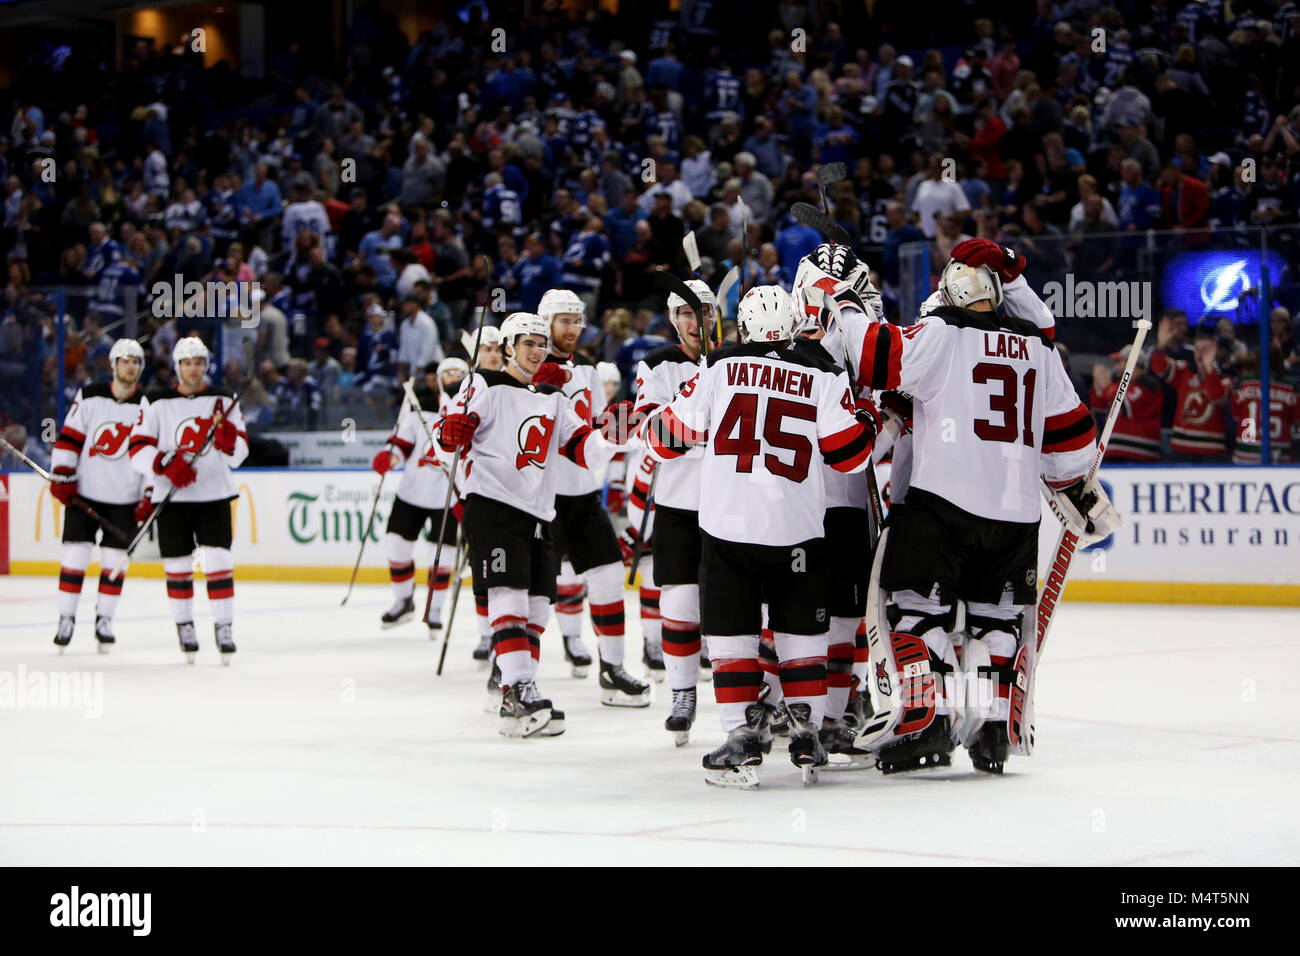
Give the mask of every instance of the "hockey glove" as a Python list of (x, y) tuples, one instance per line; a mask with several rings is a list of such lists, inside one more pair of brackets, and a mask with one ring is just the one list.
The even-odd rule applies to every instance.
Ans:
[(607, 512), (612, 515), (621, 513), (624, 509), (626, 505), (626, 496), (625, 487), (621, 481), (617, 483), (613, 482), (610, 483), (606, 497), (605, 507)]
[(452, 451), (462, 448), (468, 448), (472, 442), (474, 434), (480, 422), (480, 418), (477, 413), (463, 414), (448, 414), (443, 420), (440, 433), (440, 443), (445, 450)]
[(634, 404), (630, 401), (621, 401), (608, 406), (602, 413), (597, 424), (602, 436), (613, 445), (624, 445), (628, 443), (634, 433), (634, 428), (631, 420)]
[(64, 505), (69, 505), (78, 493), (78, 480), (74, 470), (65, 466), (54, 468), (53, 477), (50, 490), (53, 497)]
[(143, 496), (134, 509), (134, 519), (137, 524), (142, 524), (147, 521), (154, 509), (154, 505), (152, 499), (152, 489), (148, 488), (144, 492)]
[(570, 372), (562, 365), (557, 362), (543, 362), (533, 379), (533, 384), (538, 385), (548, 384), (560, 387), (568, 383), (570, 379)]
[(624, 565), (630, 567), (632, 562), (637, 542), (639, 538), (637, 530), (628, 524), (618, 536), (618, 543), (622, 554), (622, 558)]
[(215, 427), (214, 444), (218, 451), (228, 456), (234, 455), (238, 436), (238, 431), (235, 424), (224, 417), (221, 422)]
[(1085, 547), (1109, 536), (1119, 529), (1122, 521), (1096, 477), (1087, 483), (1081, 478), (1062, 488), (1052, 488), (1048, 500), (1053, 512), (1066, 528), (1079, 537), (1080, 547)]
[(464, 521), (464, 505), (458, 499), (452, 507), (452, 514), (458, 523)]
[(900, 421), (900, 434), (908, 434), (912, 431), (913, 419), (913, 403), (911, 397), (905, 393), (897, 391), (887, 391), (880, 394), (880, 407)]
[(178, 452), (160, 453), (155, 458), (153, 469), (155, 473), (167, 477), (177, 489), (183, 488), (194, 482), (197, 476), (193, 466)]
[(863, 397), (855, 400), (855, 418), (868, 430), (873, 441), (882, 429), (882, 422), (877, 408), (869, 398)]
[(987, 239), (972, 238), (962, 241), (952, 248), (951, 259), (975, 266), (986, 266), (997, 272), (1003, 283), (1011, 282), (1023, 272), (1027, 261), (1012, 249)]
[(378, 452), (372, 461), (372, 469), (382, 476), (393, 467), (393, 460), (392, 453), (386, 448)]

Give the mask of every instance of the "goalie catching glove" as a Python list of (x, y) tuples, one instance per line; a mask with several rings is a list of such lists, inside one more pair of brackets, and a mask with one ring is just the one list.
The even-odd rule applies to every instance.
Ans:
[(1049, 486), (1048, 502), (1053, 512), (1065, 527), (1079, 538), (1079, 547), (1086, 547), (1113, 534), (1122, 525), (1121, 517), (1110, 501), (1096, 477), (1086, 482), (1081, 478), (1059, 489)]

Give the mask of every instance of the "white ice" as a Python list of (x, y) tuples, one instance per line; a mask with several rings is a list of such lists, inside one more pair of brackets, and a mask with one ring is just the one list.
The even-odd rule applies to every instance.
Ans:
[[(235, 636), (240, 649), (231, 667), (220, 667), (201, 583), (195, 599), (202, 650), (194, 667), (182, 661), (160, 579), (128, 580), (116, 624), (118, 645), (109, 656), (94, 652), (93, 576), (88, 575), (75, 638), (62, 657), (51, 644), (57, 617), (53, 579), (0, 577), (0, 677), (12, 692), (0, 712), (0, 863), (45, 865), (304, 864), (632, 864), (1295, 864), (1299, 859), (1300, 693), (1288, 683), (1300, 672), (1300, 617), (1295, 610), (1064, 604), (1040, 669), (1037, 752), (1029, 759), (1012, 759), (1001, 779), (978, 774), (962, 751), (942, 776), (884, 778), (876, 772), (824, 773), (816, 787), (804, 789), (778, 738), (756, 793), (706, 788), (699, 757), (722, 738), (707, 686), (690, 745), (677, 750), (662, 727), (669, 696), (662, 684), (648, 711), (600, 707), (594, 673), (581, 681), (568, 676), (554, 627), (545, 635), (539, 685), (567, 714), (568, 732), (555, 739), (504, 740), (483, 708), (485, 675), (472, 661), (473, 602), (462, 603), (442, 678), (434, 677), (437, 647), (417, 622), (382, 632), (377, 618), (390, 601), (386, 586), (361, 587), (341, 610), (342, 586), (237, 582)], [(83, 708), (40, 708), (33, 687), (69, 671), (102, 675), (102, 695)], [(629, 669), (641, 671), (637, 616), (629, 613)]]

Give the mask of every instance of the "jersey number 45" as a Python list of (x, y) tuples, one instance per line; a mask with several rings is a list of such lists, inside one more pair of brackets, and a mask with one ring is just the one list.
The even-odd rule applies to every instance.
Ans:
[[(812, 442), (804, 435), (787, 433), (781, 429), (786, 418), (816, 423), (818, 410), (814, 405), (777, 398), (767, 398), (762, 436), (770, 448), (792, 451), (794, 459), (788, 463), (772, 453), (764, 455), (762, 464), (771, 474), (799, 483), (807, 478), (813, 451)], [(755, 459), (761, 454), (763, 446), (758, 437), (757, 427), (759, 395), (741, 393), (734, 396), (728, 406), (717, 429), (713, 445), (715, 453), (720, 456), (735, 456), (737, 473), (752, 473)]]

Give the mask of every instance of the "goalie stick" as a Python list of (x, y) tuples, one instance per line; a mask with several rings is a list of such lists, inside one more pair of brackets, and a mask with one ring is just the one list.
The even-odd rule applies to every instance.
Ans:
[[(143, 540), (177, 491), (177, 487), (173, 484), (161, 502), (156, 505), (127, 547), (123, 556), (110, 575), (111, 580), (120, 580), (128, 565), (132, 554)], [(191, 464), (206, 452), (215, 439), (218, 425), (225, 420), (230, 409), (237, 407), (244, 390), (242, 389), (231, 398), (231, 403), (223, 408), (219, 406), (214, 412), (212, 424), (206, 437), (197, 451), (187, 461)]]
[(454, 622), (459, 596), (462, 590), (465, 565), (468, 554), (468, 545), (462, 536), (456, 564), (453, 571), (453, 589), (448, 617), (444, 630), (444, 638), (440, 652), (436, 675), (441, 677), (448, 647), (448, 637)]
[[(1011, 753), (1026, 756), (1032, 754), (1034, 742), (1034, 711), (1033, 694), (1037, 663), (1063, 592), (1072, 561), (1079, 544), (1079, 535), (1069, 527), (1062, 527), (1035, 609), (1035, 635), (1032, 641), (1023, 639), (1015, 660), (1015, 682), (1011, 688), (1010, 713), (1008, 732)], [(1084, 479), (1085, 485), (1096, 476), (1105, 454), (1110, 437), (1120, 412), (1147, 334), (1153, 324), (1147, 317), (1136, 321), (1137, 332), (1099, 438), (1097, 453)]]
[[(121, 541), (130, 542), (130, 535), (126, 532), (97, 513), (84, 499), (78, 495), (71, 500), (71, 505), (82, 511), (99, 525), (104, 532), (112, 535)], [(53, 474), (40, 467), (36, 462), (2, 436), (0, 436), (0, 444), (8, 449), (17, 457), (26, 464), (40, 477), (53, 484), (54, 478)]]

